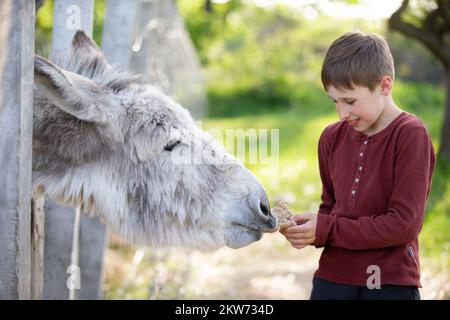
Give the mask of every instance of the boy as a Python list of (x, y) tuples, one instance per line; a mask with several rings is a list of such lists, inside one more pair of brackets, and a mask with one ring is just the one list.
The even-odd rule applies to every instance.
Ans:
[(353, 32), (344, 34), (331, 45), (324, 60), (321, 75), (325, 90), (334, 103), (341, 120), (326, 127), (320, 138), (318, 150), (320, 172), (323, 188), (318, 214), (305, 213), (294, 217), (298, 225), (280, 230), (294, 248), (300, 249), (308, 245), (324, 248), (313, 281), (311, 299), (419, 299), (420, 275), (418, 248), (418, 237), (423, 222), (425, 205), (430, 189), (435, 162), (434, 149), (428, 132), (422, 121), (397, 107), (391, 95), (394, 81), (394, 65), (392, 56), (385, 40), (377, 35)]

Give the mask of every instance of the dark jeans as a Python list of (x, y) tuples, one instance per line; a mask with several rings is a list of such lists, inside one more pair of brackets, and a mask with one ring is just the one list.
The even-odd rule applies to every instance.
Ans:
[(414, 286), (390, 285), (381, 285), (381, 289), (370, 289), (365, 286), (361, 286), (345, 285), (321, 279), (314, 277), (313, 282), (313, 287), (310, 300), (420, 300), (420, 294), (418, 288)]

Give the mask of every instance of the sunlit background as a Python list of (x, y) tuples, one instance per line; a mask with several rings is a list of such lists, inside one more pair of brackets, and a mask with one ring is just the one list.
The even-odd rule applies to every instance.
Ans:
[[(332, 104), (324, 93), (320, 80), (320, 67), (327, 48), (335, 38), (345, 32), (355, 30), (380, 33), (388, 40), (396, 62), (396, 79), (394, 89), (394, 98), (399, 106), (423, 119), (430, 130), (436, 150), (439, 150), (445, 98), (444, 70), (429, 51), (416, 41), (387, 28), (387, 20), (400, 5), (402, 1), (374, 1), (242, 0), (178, 0), (176, 3), (198, 54), (209, 104), (203, 119), (203, 128), (280, 129), (280, 148), (279, 171), (268, 175), (263, 173), (262, 165), (248, 164), (266, 188), (272, 203), (279, 199), (286, 200), (294, 212), (316, 211), (319, 205), (321, 188), (317, 163), (317, 142), (322, 129), (337, 118)], [(193, 252), (177, 249), (136, 248), (113, 236), (106, 256), (104, 278), (104, 299), (171, 299), (178, 298), (201, 299), (308, 299), (312, 277), (321, 251), (311, 247), (299, 251), (290, 247), (280, 234), (269, 234), (257, 243), (240, 250), (224, 249), (209, 253)], [(420, 237), (423, 287), (421, 292), (424, 299), (450, 299), (450, 166), (444, 161), (439, 162), (423, 228)], [(51, 38), (51, 1), (46, 1), (37, 14), (36, 49), (46, 54)], [(410, 21), (416, 24), (426, 8), (435, 6), (434, 1), (411, 1)], [(101, 29), (105, 6), (104, 1), (96, 1), (94, 37), (101, 44)]]

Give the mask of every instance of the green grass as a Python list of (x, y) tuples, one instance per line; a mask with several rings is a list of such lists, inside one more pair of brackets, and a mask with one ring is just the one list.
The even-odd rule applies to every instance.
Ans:
[(450, 230), (450, 162), (439, 159), (435, 170), (432, 188), (427, 207), (424, 225), (420, 238), (421, 249), (425, 257), (431, 259), (436, 268), (450, 270), (450, 236), (448, 230)]
[[(246, 116), (230, 118), (212, 119), (203, 122), (203, 128), (207, 130), (213, 128), (224, 131), (231, 128), (247, 129), (268, 129), (270, 135), (270, 130), (279, 129), (279, 155), (274, 154), (270, 155), (271, 161), (266, 163), (254, 164), (248, 162), (248, 148), (245, 159), (241, 159), (247, 166), (260, 180), (267, 190), (270, 199), (274, 200), (283, 195), (287, 195), (294, 200), (292, 208), (298, 211), (309, 211), (317, 209), (321, 188), (317, 162), (317, 148), (316, 143), (322, 130), (328, 123), (338, 120), (334, 112), (320, 115), (308, 114), (302, 115), (292, 111), (272, 113), (256, 116)], [(272, 144), (272, 140), (268, 138), (268, 147)]]
[[(208, 118), (203, 121), (203, 129), (217, 129), (223, 132), (230, 128), (279, 130), (279, 158), (267, 164), (254, 164), (244, 161), (260, 180), (266, 188), (272, 203), (281, 196), (292, 201), (292, 209), (297, 212), (316, 211), (319, 205), (321, 188), (317, 162), (317, 141), (324, 127), (337, 119), (333, 106), (323, 91), (320, 81), (320, 69), (326, 49), (335, 38), (344, 32), (355, 29), (374, 32), (385, 33), (382, 20), (374, 24), (362, 19), (337, 21), (329, 17), (322, 17), (316, 21), (311, 21), (292, 11), (281, 7), (269, 11), (234, 0), (215, 5), (214, 13), (203, 13), (203, 0), (179, 0), (177, 4), (184, 18), (199, 55), (206, 78), (210, 103)], [(424, 224), (420, 237), (421, 256), (439, 269), (450, 271), (450, 164), (440, 161), (436, 169)], [(171, 255), (159, 256), (157, 252), (146, 250), (146, 257), (152, 257), (136, 267), (131, 262), (121, 267), (125, 261), (132, 261), (135, 248), (121, 244), (113, 244), (111, 252), (117, 261), (117, 268), (112, 275), (107, 275), (106, 298), (146, 298), (155, 296), (160, 289), (147, 279), (159, 279), (158, 266), (163, 264), (169, 274), (183, 275), (189, 271), (173, 272), (178, 266)], [(444, 88), (396, 81), (394, 88), (394, 99), (400, 107), (420, 117), (429, 128), (435, 149), (438, 150), (443, 116)], [(36, 51), (48, 56), (52, 27), (52, 1), (50, 0), (37, 12)], [(431, 57), (419, 46), (397, 35), (388, 34), (390, 46), (394, 52), (404, 51), (404, 46), (408, 43), (408, 56), (413, 56), (421, 65), (410, 64), (409, 69), (418, 73), (433, 69), (422, 63)], [(105, 0), (97, 0), (94, 21), (94, 38), (100, 46)], [(136, 282), (130, 282), (133, 277), (126, 274), (130, 269), (141, 275)], [(403, 61), (394, 54), (398, 66), (408, 65), (408, 61)], [(183, 279), (169, 279), (165, 283), (179, 282)], [(397, 68), (396, 75), (402, 76), (402, 68)]]
[[(248, 148), (244, 158), (241, 159), (263, 184), (267, 191), (272, 205), (277, 198), (283, 197), (292, 201), (291, 207), (294, 212), (317, 211), (320, 199), (321, 187), (317, 161), (317, 141), (324, 127), (338, 119), (331, 102), (325, 97), (322, 104), (316, 108), (314, 104), (308, 106), (307, 101), (321, 101), (325, 93), (311, 89), (304, 99), (305, 103), (268, 111), (268, 106), (259, 105), (255, 102), (252, 107), (256, 110), (255, 114), (237, 115), (247, 107), (247, 102), (241, 104), (236, 100), (233, 106), (227, 106), (226, 101), (235, 100), (235, 96), (224, 99), (222, 112), (230, 112), (227, 116), (217, 116), (202, 120), (202, 128), (208, 131), (212, 129), (225, 133), (230, 129), (254, 130), (279, 129), (279, 153), (278, 162), (253, 164), (248, 162)], [(144, 249), (146, 258), (139, 264), (133, 265), (133, 254), (137, 251), (133, 246), (112, 243), (108, 259), (110, 265), (104, 290), (106, 299), (124, 299), (195, 298), (192, 293), (179, 291), (192, 271), (188, 265), (180, 265), (176, 257), (178, 253), (148, 248)], [(436, 169), (423, 227), (420, 236), (421, 258), (423, 266), (433, 270), (434, 274), (448, 274), (450, 269), (450, 186), (450, 164), (440, 160)], [(429, 86), (397, 82), (394, 97), (399, 106), (423, 119), (430, 131), (437, 151), (442, 118), (443, 90)], [(240, 110), (231, 112), (232, 107)], [(228, 152), (235, 153), (230, 148)], [(111, 264), (116, 266), (111, 270)], [(269, 147), (271, 142), (269, 133)]]
[[(317, 142), (321, 132), (326, 125), (338, 119), (333, 107), (319, 87), (311, 87), (298, 104), (278, 108), (274, 111), (267, 112), (269, 106), (259, 105), (250, 99), (244, 99), (242, 104), (237, 104), (235, 94), (222, 100), (221, 109), (210, 112), (214, 117), (203, 121), (203, 129), (219, 129), (224, 132), (229, 128), (252, 129), (279, 129), (279, 162), (274, 161), (275, 171), (266, 173), (268, 165), (246, 163), (264, 185), (272, 202), (281, 196), (287, 197), (293, 201), (292, 207), (295, 212), (316, 211), (320, 200), (321, 186), (317, 162)], [(436, 168), (424, 225), (419, 238), (420, 240), (422, 256), (439, 268), (450, 269), (450, 196), (450, 165), (440, 160)], [(425, 122), (431, 134), (436, 151), (438, 150), (443, 114), (444, 95), (443, 90), (429, 85), (398, 82), (395, 83), (394, 99), (401, 108), (418, 116)], [(220, 117), (221, 112), (228, 115)], [(231, 101), (231, 105), (226, 104)]]

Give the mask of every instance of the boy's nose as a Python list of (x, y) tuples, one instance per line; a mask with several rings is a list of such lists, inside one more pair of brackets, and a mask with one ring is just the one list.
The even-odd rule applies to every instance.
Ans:
[(341, 103), (339, 102), (335, 102), (335, 104), (336, 110), (338, 114), (340, 119), (342, 120), (346, 120), (350, 115), (350, 114), (347, 107)]
[(341, 120), (345, 120), (350, 116), (349, 112), (344, 110), (339, 110), (341, 111), (338, 111), (339, 116)]

